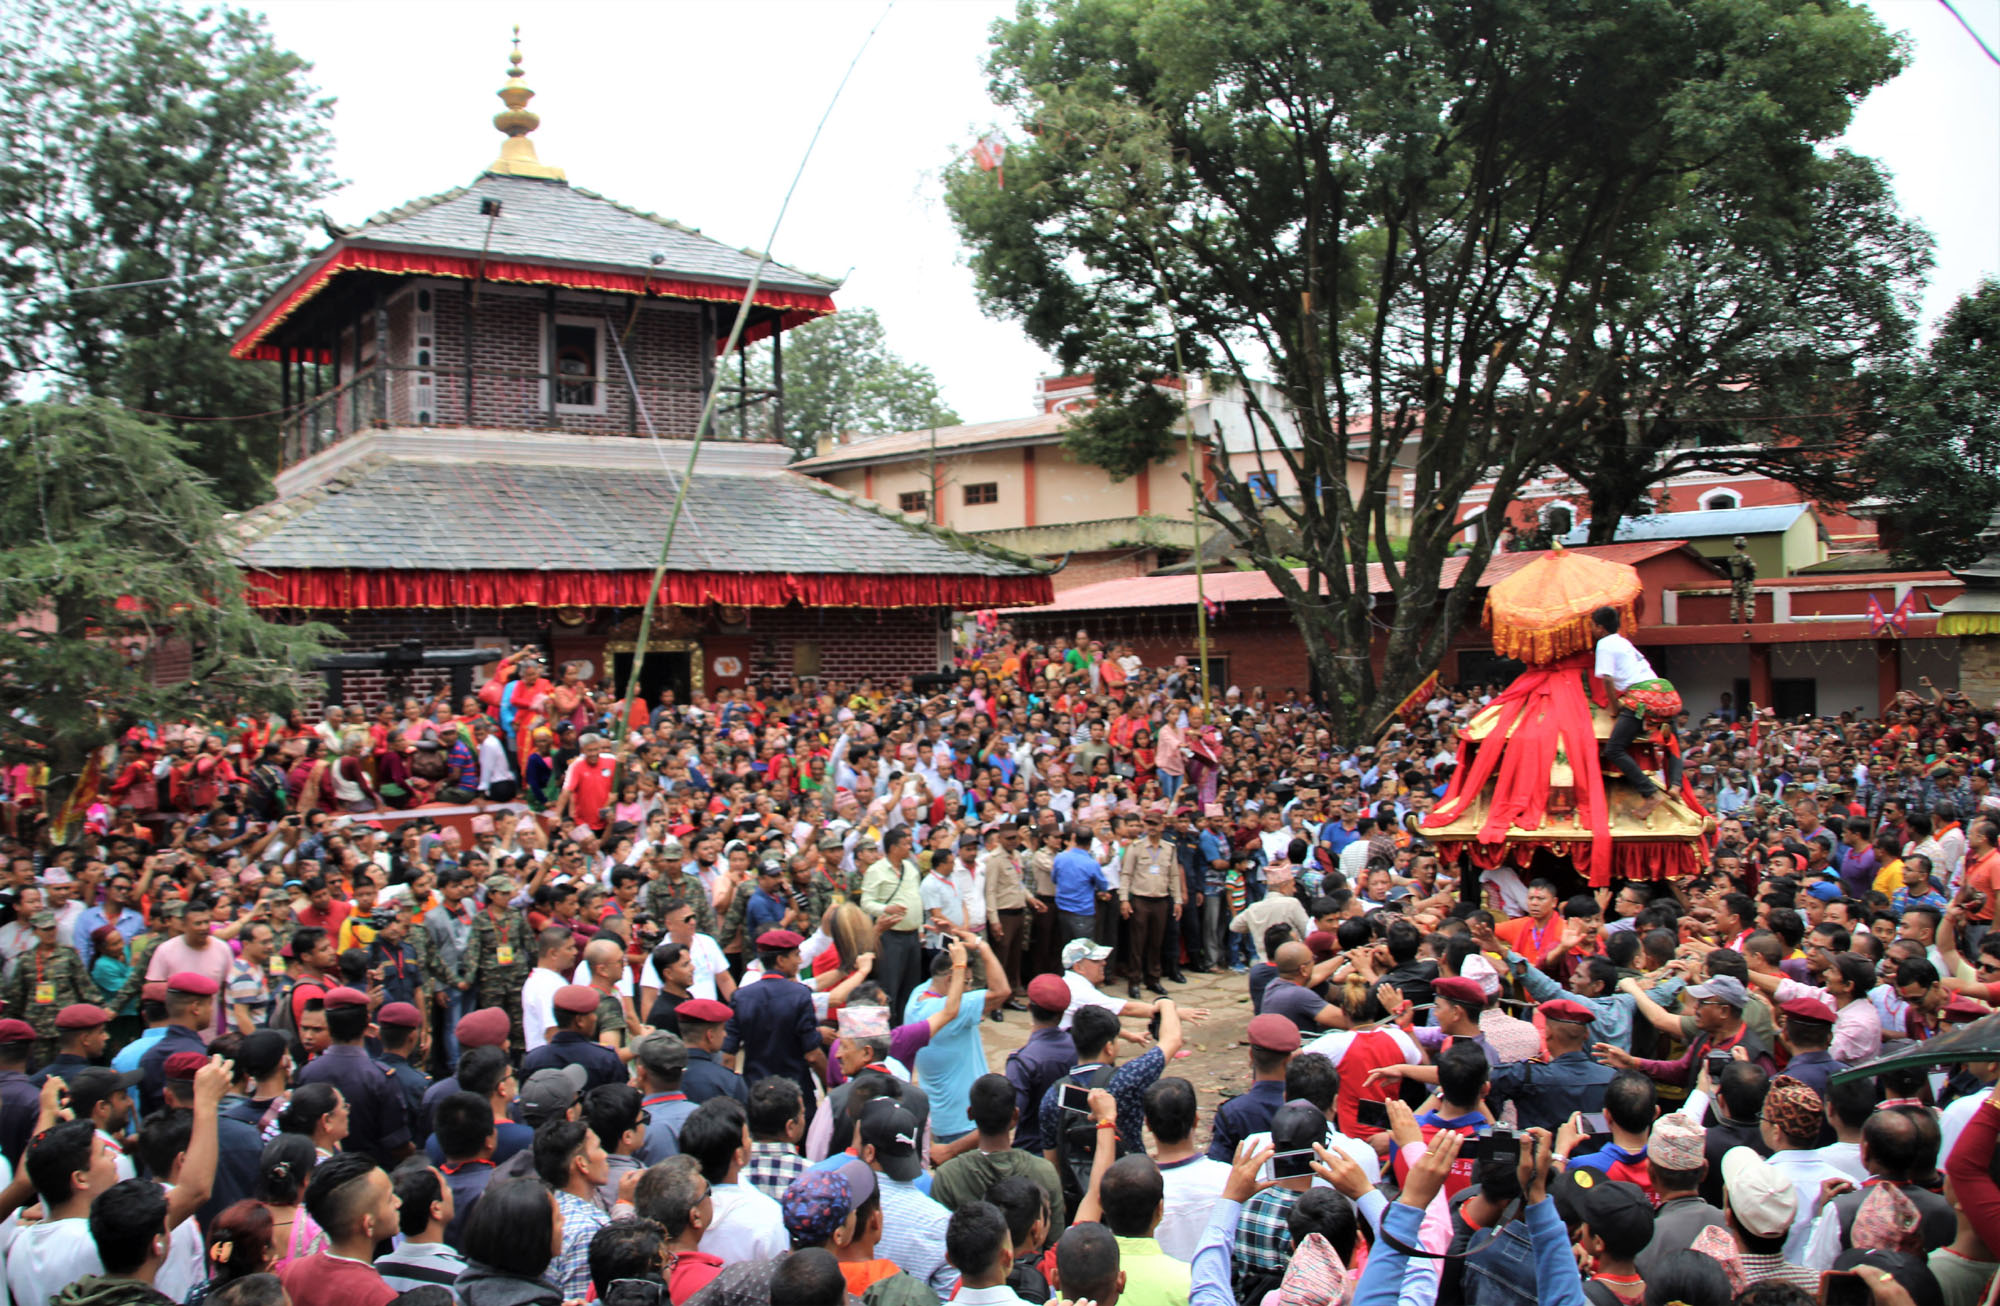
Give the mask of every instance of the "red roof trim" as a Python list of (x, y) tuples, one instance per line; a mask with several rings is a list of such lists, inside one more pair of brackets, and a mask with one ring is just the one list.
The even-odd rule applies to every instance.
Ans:
[[(248, 600), (252, 606), (336, 610), (434, 608), (485, 608), (589, 606), (640, 607), (646, 602), (652, 571), (479, 571), (335, 569), (273, 569), (248, 572)], [(1048, 575), (1002, 577), (938, 575), (669, 572), (662, 587), (661, 601), (684, 606), (715, 604), (775, 608), (797, 603), (816, 607), (879, 608), (938, 607), (973, 609), (1047, 603), (1053, 595)]]
[[(336, 246), (327, 259), (308, 270), (296, 286), (238, 334), (230, 351), (235, 358), (278, 359), (279, 351), (261, 342), (339, 273), (354, 269), (406, 276), (437, 276), (471, 281), (476, 275), (493, 282), (560, 286), (564, 288), (714, 302), (740, 302), (743, 288), (704, 282), (508, 260), (486, 259), (482, 270), (478, 256), (410, 252), (346, 243)], [(787, 310), (777, 328), (786, 329), (835, 310), (831, 295), (760, 288), (753, 301), (760, 306)], [(745, 343), (770, 335), (774, 324), (766, 323), (746, 332)]]

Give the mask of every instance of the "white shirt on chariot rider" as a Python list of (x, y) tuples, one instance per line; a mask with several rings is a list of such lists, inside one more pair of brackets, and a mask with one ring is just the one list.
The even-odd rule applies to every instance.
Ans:
[(1615, 692), (1622, 693), (1638, 683), (1658, 678), (1646, 658), (1626, 637), (1612, 632), (1604, 636), (1596, 645), (1594, 674), (1606, 681)]

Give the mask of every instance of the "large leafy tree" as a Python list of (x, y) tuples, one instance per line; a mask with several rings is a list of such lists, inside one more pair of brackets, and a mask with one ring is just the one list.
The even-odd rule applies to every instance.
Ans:
[(1867, 494), (1867, 477), (1857, 458), (1869, 434), (1865, 375), (1903, 359), (1912, 341), (1917, 293), (1930, 264), (1930, 237), (1899, 213), (1890, 184), (1871, 160), (1842, 152), (1803, 168), (1796, 211), (1777, 220), (1743, 227), (1730, 197), (1699, 183), (1663, 222), (1671, 225), (1660, 264), (1617, 315), (1602, 343), (1613, 384), (1594, 413), (1585, 439), (1568, 444), (1553, 460), (1589, 497), (1590, 543), (1610, 543), (1620, 517), (1650, 511), (1654, 486), (1687, 472), (1753, 473), (1788, 482), (1821, 502), (1848, 503)]
[(1980, 557), (1984, 549), (1977, 537), (2000, 504), (2000, 281), (1988, 279), (1955, 302), (1927, 351), (1908, 368), (1885, 371), (1879, 378), (1881, 436), (1872, 441), (1860, 460), (1899, 563), (1924, 568), (1959, 567)]
[[(943, 400), (930, 369), (904, 359), (889, 348), (885, 331), (873, 309), (853, 307), (796, 328), (783, 336), (784, 404), (782, 438), (801, 454), (811, 454), (820, 435), (849, 432), (886, 432), (957, 424), (960, 419)], [(752, 354), (751, 387), (768, 389), (774, 380), (769, 346)]]
[[(245, 601), (243, 579), (226, 552), (224, 511), (203, 477), (185, 464), (178, 439), (101, 401), (78, 407), (37, 404), (0, 408), (0, 698), (0, 759), (50, 765), (53, 804), (66, 797), (91, 754), (136, 724), (188, 720), (231, 721), (244, 712), (289, 709), (329, 630), (269, 622)], [(186, 657), (188, 674), (163, 681), (155, 672)]]
[(227, 503), (240, 508), (264, 498), (277, 455), (276, 419), (234, 420), (280, 407), (279, 379), (273, 366), (228, 359), (230, 332), (302, 252), (315, 204), (329, 191), (330, 105), (306, 84), (307, 64), (275, 46), (261, 19), (238, 9), (186, 11), (161, 0), (0, 0), (0, 386), (113, 398), (138, 411), (191, 419), (171, 422), (191, 463), (209, 474)]
[[(1225, 480), (1214, 515), (1286, 595), (1333, 710), (1350, 730), (1371, 728), (1434, 666), (1474, 608), (1477, 578), (1500, 532), (1480, 531), (1457, 581), (1441, 586), (1445, 558), (1464, 545), (1459, 504), (1477, 483), (1493, 482), (1490, 510), (1505, 513), (1523, 480), (1599, 436), (1636, 384), (1630, 351), (1636, 325), (1652, 321), (1662, 277), (1709, 212), (1710, 258), (1751, 236), (1768, 248), (1808, 233), (1816, 208), (1808, 199), (1839, 169), (1815, 150), (1843, 130), (1858, 99), (1900, 68), (1898, 46), (1861, 6), (1839, 0), (1525, 0), (1442, 4), (1420, 0), (1054, 0), (995, 27), (991, 88), (1024, 137), (1010, 146), (1005, 187), (966, 163), (948, 175), (948, 200), (988, 307), (1017, 319), (1067, 366), (1091, 368), (1104, 403), (1078, 435), (1107, 467), (1132, 469), (1165, 450), (1174, 402), (1146, 383), (1176, 368), (1274, 378), (1302, 435), (1294, 448), (1278, 444), (1272, 414), (1257, 413), (1267, 461), (1288, 464), (1306, 496), (1262, 504), (1244, 483)], [(1404, 489), (1410, 498), (1407, 552), (1392, 557), (1388, 496)], [(1689, 387), (1722, 385), (1694, 347), (1680, 362)], [(1281, 522), (1305, 552), (1297, 577), (1272, 541)], [(1369, 593), (1370, 546), (1383, 560), (1379, 595)]]

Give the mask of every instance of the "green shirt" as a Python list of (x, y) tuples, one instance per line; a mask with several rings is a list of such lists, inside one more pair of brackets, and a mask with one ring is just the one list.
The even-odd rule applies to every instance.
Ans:
[(878, 917), (889, 906), (904, 907), (904, 915), (892, 929), (899, 931), (914, 931), (925, 922), (920, 892), (924, 874), (907, 858), (900, 868), (885, 858), (872, 864), (863, 875), (859, 905), (872, 918)]
[(1043, 1157), (1026, 1151), (1012, 1148), (997, 1152), (971, 1151), (953, 1158), (934, 1172), (931, 1198), (952, 1212), (984, 1198), (994, 1185), (1006, 1178), (1024, 1176), (1036, 1182), (1047, 1196), (1051, 1213), (1051, 1228), (1065, 1228), (1065, 1205), (1060, 1176), (1054, 1165)]

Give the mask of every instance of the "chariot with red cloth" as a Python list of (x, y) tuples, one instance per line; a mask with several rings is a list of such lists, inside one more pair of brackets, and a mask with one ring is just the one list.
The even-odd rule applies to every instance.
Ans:
[[(1611, 734), (1620, 701), (1593, 672), (1594, 611), (1609, 607), (1626, 627), (1636, 626), (1642, 586), (1635, 568), (1558, 548), (1491, 587), (1483, 617), (1498, 653), (1527, 663), (1527, 668), (1462, 729), (1454, 771), (1443, 800), (1421, 821), (1421, 833), (1450, 861), (1468, 860), (1475, 873), (1510, 864), (1523, 873), (1598, 888), (1620, 879), (1650, 881), (1690, 876), (1706, 865), (1711, 820), (1684, 775), (1663, 802), (1652, 803), (1622, 776), (1601, 766), (1600, 751)], [(1647, 716), (1656, 726), (1631, 749), (1653, 785), (1663, 786), (1668, 754), (1675, 748), (1670, 723), (1655, 720), (1674, 692), (1664, 681), (1648, 681)]]

